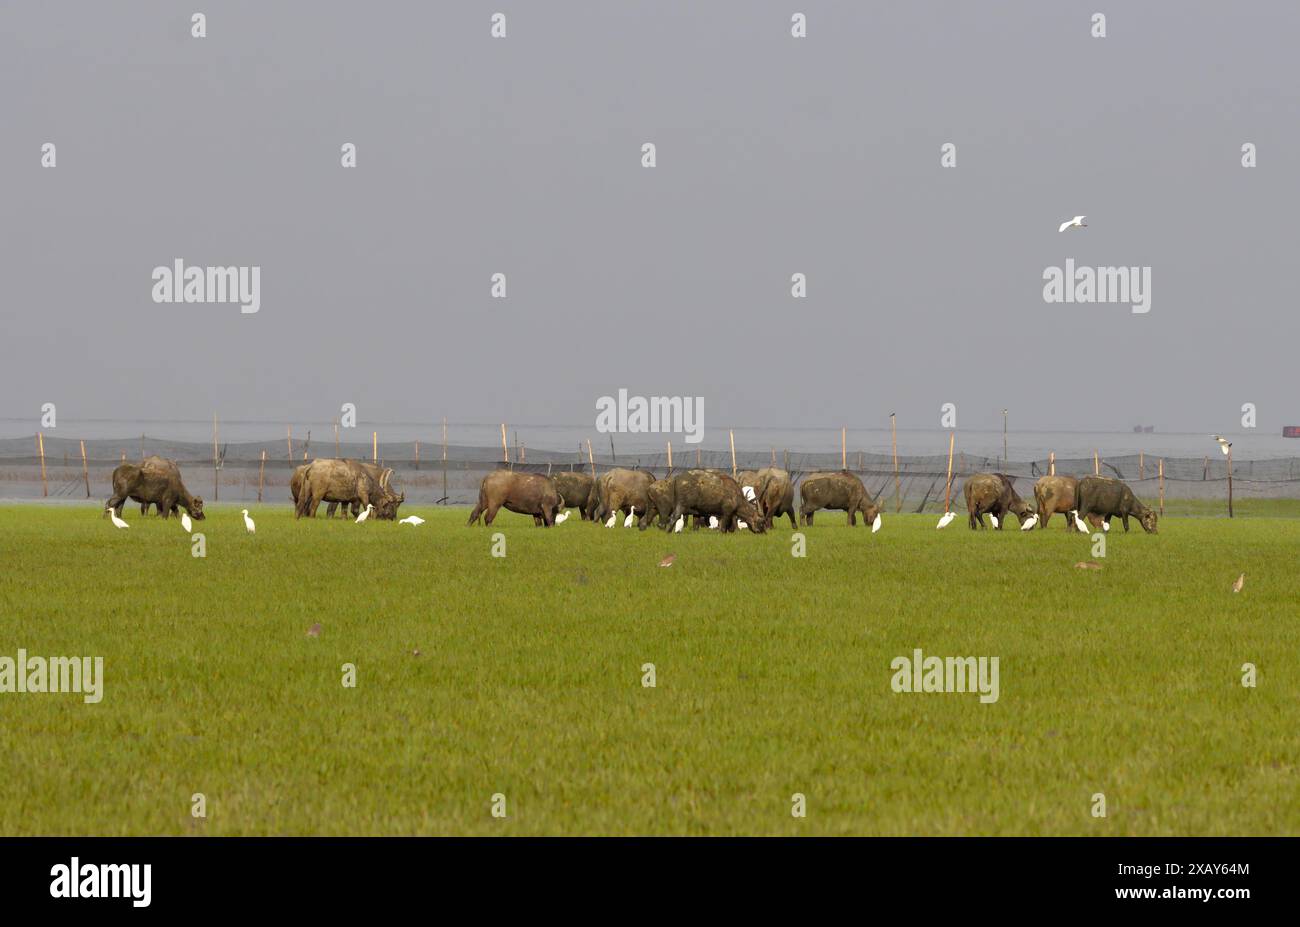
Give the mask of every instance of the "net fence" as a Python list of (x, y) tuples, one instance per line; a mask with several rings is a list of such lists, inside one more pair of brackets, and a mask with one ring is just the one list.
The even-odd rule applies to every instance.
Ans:
[[(177, 461), (188, 489), (209, 501), (289, 503), (289, 479), (294, 468), (317, 457), (345, 457), (377, 462), (394, 469), (393, 485), (406, 493), (407, 503), (472, 505), (484, 474), (503, 466), (544, 475), (564, 470), (602, 473), (615, 466), (648, 470), (661, 478), (670, 471), (666, 452), (622, 455), (510, 448), (508, 462), (501, 447), (429, 444), (424, 442), (382, 443), (335, 442), (290, 444), (286, 440), (217, 444), (176, 441), (147, 437), (82, 441), (50, 436), (0, 439), (0, 497), (12, 499), (60, 498), (104, 500), (110, 493), (113, 468), (154, 454)], [(955, 452), (949, 484), (947, 455), (899, 455), (896, 467), (892, 455), (863, 452), (829, 453), (750, 451), (737, 449), (734, 462), (738, 471), (776, 465), (790, 471), (797, 481), (808, 473), (846, 468), (859, 475), (888, 511), (942, 511), (946, 495), (958, 501), (966, 476), (995, 470), (1016, 478), (1017, 492), (1030, 499), (1034, 481), (1049, 472), (1049, 458), (1017, 462)], [(1143, 454), (1112, 457), (1055, 458), (1055, 474), (1081, 476), (1097, 472), (1127, 481), (1141, 499), (1154, 506), (1163, 492), (1167, 512), (1205, 513), (1227, 498), (1228, 460), (1218, 453), (1201, 457), (1158, 457)], [(1233, 500), (1300, 499), (1300, 457), (1232, 461)], [(732, 471), (733, 461), (730, 451), (692, 450), (673, 455), (672, 469), (700, 467)]]

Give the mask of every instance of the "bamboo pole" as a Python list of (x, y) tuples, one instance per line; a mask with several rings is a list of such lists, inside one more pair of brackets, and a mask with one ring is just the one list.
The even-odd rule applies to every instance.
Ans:
[(83, 479), (85, 483), (86, 493), (86, 497), (90, 499), (90, 488), (88, 476), (88, 466), (84, 440), (81, 440), (80, 444), (83, 469)]
[(896, 513), (901, 512), (901, 484), (898, 463), (896, 432), (896, 418), (895, 413), (891, 413), (890, 417), (891, 423), (891, 439), (893, 462), (893, 466), (896, 490)]
[(1049, 454), (1049, 462), (1048, 466), (1049, 470), (1049, 475), (1055, 475), (1055, 455), (1053, 450)]
[(1095, 449), (1094, 452), (1094, 475), (1099, 475), (1099, 451)]
[(526, 445), (522, 444), (518, 445), (519, 462), (526, 463)]
[(788, 471), (789, 469), (789, 454), (788, 449), (783, 449), (783, 457), (784, 469)]
[(292, 436), (291, 435), (291, 425), (286, 426), (287, 432), (287, 437), (288, 459), (292, 467), (293, 461)]
[(1228, 499), (1228, 514), (1231, 519), (1233, 516), (1233, 488), (1232, 465), (1232, 449), (1229, 445), (1227, 456), (1227, 477)]
[(503, 462), (509, 464), (509, 458), (506, 435), (506, 424), (501, 422), (501, 437), (503, 452)]
[(264, 472), (266, 457), (266, 452), (264, 448), (261, 453), (261, 457), (259, 465), (259, 478), (257, 500), (260, 504), (263, 500)]
[(842, 470), (847, 470), (846, 445), (846, 426), (842, 426)]
[(729, 434), (732, 469), (732, 474), (733, 478), (736, 476), (737, 470), (735, 450), (734, 439), (734, 430), (729, 429)]
[(594, 480), (596, 476), (596, 467), (594, 463), (594, 457), (591, 440), (587, 438), (587, 446), (589, 462), (593, 478)]
[(1164, 497), (1165, 493), (1164, 478), (1164, 462), (1162, 457), (1158, 462), (1159, 486), (1159, 511), (1162, 518), (1164, 514)]
[(775, 450), (773, 446), (770, 450), (771, 450), (771, 467), (776, 468), (776, 459)]
[(697, 448), (695, 453), (696, 461), (696, 468), (698, 469), (701, 465), (701, 453), (699, 448)]
[(142, 462), (145, 458), (145, 435), (143, 432), (141, 435), (141, 442), (140, 447), (141, 449), (140, 458)]
[(443, 416), (442, 425), (442, 481), (443, 485), (442, 500), (446, 505), (447, 495), (447, 425), (446, 418)]
[(377, 431), (372, 431), (372, 462), (378, 465), (377, 438)]
[(418, 472), (419, 469), (420, 457), (420, 443), (417, 439), (415, 442), (415, 468)]
[(311, 432), (309, 428), (306, 440), (303, 446), (302, 459), (305, 463), (308, 459), (311, 437)]
[(671, 440), (667, 440), (667, 465), (668, 471), (670, 474), (673, 468)]
[(955, 431), (950, 433), (950, 447), (948, 456), (947, 477), (945, 492), (945, 514), (950, 510), (950, 493), (952, 481), (952, 473), (953, 453), (955, 441)]
[(617, 460), (616, 455), (612, 431), (609, 435), (610, 446), (611, 450), (611, 462), (615, 464)]
[(334, 427), (334, 433), (336, 444), (336, 458), (341, 457), (339, 427), (339, 421), (337, 418)]
[(43, 492), (43, 496), (48, 496), (48, 489), (46, 473), (46, 465), (44, 448), (43, 443), (43, 433), (38, 433), (38, 445)]
[(1203, 481), (1208, 480), (1208, 455), (1204, 456), (1203, 469)]
[(213, 425), (213, 457), (214, 485), (213, 498), (215, 502), (219, 499), (219, 477), (218, 454), (218, 418), (214, 412)]
[(1139, 455), (1139, 479), (1142, 480), (1144, 479), (1144, 452), (1140, 450)]

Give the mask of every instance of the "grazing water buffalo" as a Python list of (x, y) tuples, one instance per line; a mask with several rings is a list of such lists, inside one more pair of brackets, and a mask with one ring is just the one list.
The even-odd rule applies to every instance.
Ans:
[(1050, 475), (1041, 477), (1035, 484), (1034, 491), (1040, 528), (1045, 528), (1051, 516), (1058, 513), (1065, 515), (1066, 532), (1078, 530), (1070, 513), (1075, 509), (1075, 498), (1078, 480), (1076, 477)]
[(203, 499), (189, 493), (182, 482), (179, 469), (173, 460), (152, 456), (137, 464), (120, 464), (112, 473), (113, 493), (105, 503), (105, 510), (113, 510), (119, 517), (127, 498), (142, 503), (142, 511), (146, 513), (150, 504), (155, 504), (160, 515), (166, 519), (181, 506), (196, 520), (204, 520)]
[(990, 513), (998, 520), (997, 529), (1002, 530), (1007, 513), (1015, 513), (1022, 524), (1033, 514), (1029, 507), (1015, 491), (1013, 486), (1014, 478), (1000, 473), (981, 473), (973, 475), (965, 482), (964, 491), (969, 517), (969, 528), (987, 528), (983, 520), (983, 514)]
[(666, 526), (676, 504), (676, 498), (674, 490), (675, 483), (671, 476), (663, 480), (657, 480), (646, 487), (647, 503), (646, 509), (638, 521), (638, 527), (643, 530), (647, 527), (656, 524), (661, 527)]
[(769, 467), (757, 471), (758, 485), (756, 489), (758, 496), (758, 506), (763, 516), (766, 528), (771, 529), (775, 518), (785, 514), (789, 516), (792, 525), (796, 530), (798, 526), (794, 501), (794, 485), (789, 473), (781, 468)]
[(1157, 533), (1157, 513), (1143, 505), (1135, 496), (1129, 486), (1120, 480), (1095, 476), (1086, 476), (1078, 481), (1075, 497), (1075, 506), (1081, 518), (1089, 520), (1093, 517), (1106, 520), (1112, 517), (1121, 517), (1125, 532), (1129, 530), (1129, 516), (1136, 517), (1146, 533)]
[(314, 517), (321, 502), (338, 503), (356, 510), (374, 504), (376, 518), (389, 520), (396, 519), (397, 508), (404, 500), (404, 494), (397, 494), (387, 487), (393, 470), (353, 460), (333, 459), (318, 459), (308, 464), (300, 479), (298, 492), (295, 498), (295, 517), (300, 518), (304, 516)]
[(649, 507), (647, 488), (656, 481), (654, 475), (645, 471), (616, 468), (601, 475), (597, 483), (598, 501), (593, 510), (593, 519), (602, 521), (607, 515), (620, 512), (625, 515), (630, 514), (633, 507), (640, 513), (644, 513)]
[(562, 500), (553, 480), (547, 476), (504, 470), (496, 470), (484, 477), (481, 484), (478, 501), (469, 518), (466, 526), (474, 525), (482, 514), (485, 525), (491, 526), (498, 511), (503, 507), (512, 512), (533, 516), (536, 525), (552, 526), (562, 506)]
[[(290, 489), (296, 510), (299, 499), (303, 476), (311, 463), (305, 463), (295, 468), (290, 481)], [(349, 512), (354, 518), (360, 514), (360, 503), (355, 500), (350, 504), (342, 503), (342, 513), (346, 516)], [(330, 501), (327, 505), (327, 518), (334, 518), (341, 503)], [(404, 494), (402, 494), (400, 501), (404, 500)], [(374, 465), (364, 465), (369, 467)]]
[(849, 471), (823, 473), (814, 473), (804, 479), (800, 488), (800, 514), (805, 524), (812, 527), (815, 512), (823, 508), (846, 511), (848, 515), (848, 525), (856, 526), (856, 513), (861, 512), (866, 523), (870, 525), (881, 511), (874, 502), (859, 478)]
[(745, 499), (739, 484), (729, 475), (703, 469), (691, 469), (672, 477), (673, 508), (665, 528), (671, 531), (679, 518), (694, 516), (698, 518), (713, 516), (718, 517), (720, 529), (725, 532), (736, 531), (739, 519), (745, 521), (752, 532), (761, 533), (766, 529), (757, 506)]
[(561, 497), (563, 508), (575, 507), (579, 509), (580, 519), (587, 520), (590, 516), (590, 504), (595, 480), (590, 474), (580, 472), (557, 472), (551, 477)]

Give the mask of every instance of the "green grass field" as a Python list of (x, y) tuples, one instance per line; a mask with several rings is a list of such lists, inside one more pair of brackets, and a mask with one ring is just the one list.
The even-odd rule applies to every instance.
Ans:
[[(882, 532), (846, 528), (842, 513), (826, 513), (806, 532), (807, 557), (792, 558), (789, 522), (766, 536), (603, 529), (576, 519), (549, 531), (503, 511), (493, 528), (465, 528), (466, 509), (413, 508), (425, 526), (293, 520), (288, 504), (254, 510), (259, 533), (247, 537), (237, 507), (213, 507), (203, 523), (208, 555), (196, 559), (180, 524), (125, 512), (131, 530), (114, 530), (94, 507), (0, 506), (0, 655), (103, 656), (104, 700), (92, 706), (75, 694), (0, 693), (0, 834), (1279, 834), (1300, 832), (1300, 598), (1296, 591), (1300, 520), (1167, 518), (1157, 536), (1111, 530), (1101, 571), (1073, 568), (1092, 557), (1089, 539), (1059, 530), (970, 533), (962, 520), (936, 533), (934, 516), (885, 516)], [(976, 694), (895, 694), (889, 662), (920, 647), (926, 655), (999, 657), (1000, 700), (983, 705)], [(1242, 687), (1242, 664), (1258, 666), (1258, 687)], [(490, 556), (494, 531), (506, 535), (507, 557)], [(207, 819), (190, 816), (193, 794), (205, 794)], [(505, 794), (507, 818), (490, 815), (493, 793)], [(793, 793), (806, 795), (807, 817), (791, 817)], [(1091, 816), (1095, 792), (1106, 794), (1107, 818)], [(655, 664), (657, 687), (642, 687), (642, 664)], [(342, 664), (356, 664), (356, 687), (343, 687)]]

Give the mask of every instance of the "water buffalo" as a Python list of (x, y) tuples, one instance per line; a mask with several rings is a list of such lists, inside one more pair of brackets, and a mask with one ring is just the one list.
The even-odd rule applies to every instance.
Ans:
[(781, 468), (769, 467), (757, 471), (758, 485), (756, 489), (758, 500), (758, 505), (768, 529), (772, 528), (774, 519), (787, 514), (795, 530), (798, 526), (794, 501), (794, 485), (789, 473)]
[(112, 509), (119, 518), (126, 500), (130, 498), (140, 502), (145, 513), (150, 504), (155, 504), (161, 517), (165, 519), (182, 507), (196, 520), (204, 520), (203, 499), (188, 492), (182, 481), (179, 469), (173, 460), (152, 456), (137, 464), (121, 463), (112, 473), (113, 493), (105, 503), (105, 511)]
[(1000, 473), (981, 473), (973, 475), (965, 481), (964, 490), (969, 519), (969, 528), (987, 528), (983, 520), (983, 514), (990, 513), (998, 520), (997, 529), (1002, 530), (1007, 513), (1015, 513), (1022, 524), (1033, 514), (1029, 507), (1016, 492), (1013, 485), (1014, 478)]
[(1034, 492), (1040, 528), (1045, 528), (1051, 516), (1058, 513), (1064, 514), (1067, 532), (1078, 530), (1070, 513), (1075, 509), (1075, 498), (1078, 480), (1074, 477), (1049, 475), (1041, 477), (1035, 484)]
[(646, 487), (647, 503), (646, 509), (638, 521), (638, 527), (643, 530), (655, 523), (662, 527), (668, 524), (669, 519), (676, 504), (676, 497), (674, 491), (675, 482), (670, 477), (663, 480), (657, 480)]
[(1078, 481), (1075, 496), (1075, 507), (1081, 518), (1090, 520), (1094, 517), (1107, 520), (1112, 517), (1121, 517), (1125, 531), (1129, 531), (1129, 516), (1136, 517), (1146, 533), (1157, 533), (1157, 513), (1143, 505), (1135, 496), (1129, 486), (1120, 480), (1095, 476), (1086, 476)]
[(804, 479), (800, 488), (800, 514), (806, 526), (812, 526), (815, 512), (823, 508), (846, 511), (848, 515), (848, 525), (856, 526), (856, 514), (861, 511), (866, 524), (871, 524), (881, 511), (874, 502), (859, 478), (849, 471), (838, 472), (814, 473)]
[(601, 475), (598, 481), (598, 501), (593, 510), (593, 519), (602, 520), (608, 515), (619, 512), (625, 515), (630, 514), (633, 507), (640, 513), (644, 513), (649, 507), (647, 489), (655, 480), (654, 475), (645, 471), (616, 468)]
[[(303, 475), (311, 464), (305, 463), (295, 468), (290, 481), (290, 490), (296, 509), (299, 498)], [(360, 513), (360, 503), (355, 499), (350, 505), (343, 502), (343, 513), (345, 517), (349, 512), (355, 518)], [(327, 505), (327, 518), (334, 518), (341, 503), (330, 501)]]
[(404, 500), (404, 494), (395, 494), (387, 486), (392, 470), (353, 460), (333, 459), (318, 459), (308, 464), (300, 479), (300, 487), (295, 502), (295, 515), (299, 518), (303, 516), (314, 517), (321, 502), (338, 503), (348, 507), (356, 505), (358, 509), (371, 505), (375, 506), (375, 517), (387, 520), (396, 519), (397, 508)]
[(739, 484), (729, 475), (707, 470), (691, 469), (671, 477), (674, 503), (665, 528), (671, 531), (679, 519), (689, 516), (704, 517), (713, 516), (718, 518), (720, 529), (725, 532), (736, 531), (739, 521), (744, 520), (752, 532), (761, 533), (766, 529), (757, 506), (745, 499)]
[(478, 501), (469, 518), (466, 526), (474, 525), (482, 514), (485, 525), (491, 526), (498, 511), (503, 507), (512, 512), (533, 516), (535, 524), (550, 527), (564, 504), (553, 480), (546, 476), (506, 470), (496, 470), (484, 477), (481, 484)]
[(551, 477), (561, 497), (563, 507), (577, 507), (581, 520), (587, 520), (590, 516), (590, 502), (595, 480), (590, 474), (579, 471), (575, 472), (557, 472)]

